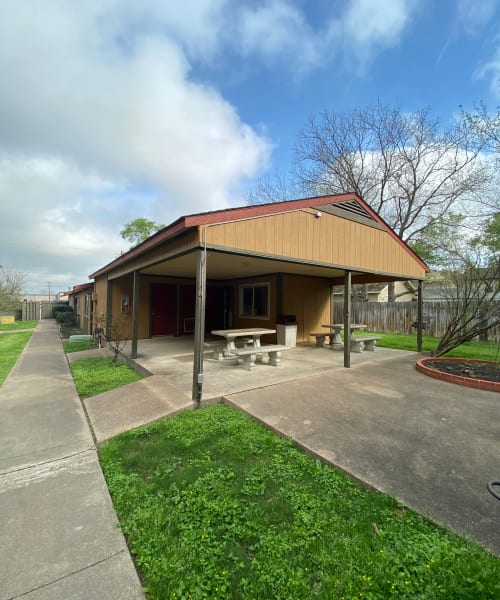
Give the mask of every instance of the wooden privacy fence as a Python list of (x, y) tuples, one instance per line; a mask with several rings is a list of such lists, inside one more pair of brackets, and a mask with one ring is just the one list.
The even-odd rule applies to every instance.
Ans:
[(52, 318), (52, 310), (54, 303), (51, 301), (24, 301), (22, 304), (22, 320), (36, 320), (48, 318)]
[[(412, 329), (412, 324), (417, 321), (417, 302), (353, 302), (351, 312), (351, 322), (367, 324), (368, 330), (385, 332), (402, 333), (416, 332), (416, 329)], [(448, 320), (448, 305), (444, 302), (429, 302), (424, 301), (423, 306), (424, 326), (425, 324), (424, 334), (439, 337), (443, 336)], [(334, 303), (333, 312), (334, 322), (343, 323), (343, 303)], [(488, 334), (488, 340), (500, 340), (500, 327), (489, 329)]]

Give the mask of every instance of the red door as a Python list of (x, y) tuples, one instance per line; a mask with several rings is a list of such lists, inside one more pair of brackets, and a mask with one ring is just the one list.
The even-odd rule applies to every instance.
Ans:
[(175, 331), (176, 299), (176, 286), (165, 284), (153, 284), (151, 288), (151, 332), (153, 336), (158, 335), (173, 335)]

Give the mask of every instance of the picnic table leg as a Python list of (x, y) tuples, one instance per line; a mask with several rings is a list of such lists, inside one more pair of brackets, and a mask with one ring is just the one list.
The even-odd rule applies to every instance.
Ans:
[(335, 329), (330, 335), (330, 345), (332, 350), (342, 350), (344, 347), (340, 333), (340, 329)]
[(236, 350), (236, 346), (235, 345), (234, 340), (228, 340), (227, 345), (223, 359), (224, 364), (231, 365), (238, 365), (239, 363), (238, 357), (231, 351)]
[(264, 361), (264, 355), (261, 353), (257, 353), (258, 351), (261, 347), (260, 340), (260, 336), (253, 336), (253, 347), (257, 349), (256, 354), (255, 362), (259, 363), (263, 363)]

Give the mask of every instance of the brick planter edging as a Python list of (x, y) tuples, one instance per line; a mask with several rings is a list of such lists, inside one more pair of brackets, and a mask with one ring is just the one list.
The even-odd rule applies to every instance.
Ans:
[(443, 362), (452, 362), (485, 363), (498, 364), (493, 361), (485, 361), (478, 359), (450, 358), (435, 357), (419, 358), (416, 363), (416, 369), (425, 374), (431, 377), (453, 383), (477, 389), (498, 392), (500, 393), (500, 382), (494, 382), (476, 379), (443, 372), (433, 369), (424, 363), (435, 360), (439, 360)]

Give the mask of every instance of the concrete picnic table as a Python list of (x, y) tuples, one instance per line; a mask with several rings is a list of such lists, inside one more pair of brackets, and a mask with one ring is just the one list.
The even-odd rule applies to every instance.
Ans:
[(243, 328), (239, 329), (230, 329), (214, 330), (210, 332), (214, 335), (221, 336), (226, 339), (226, 352), (228, 356), (234, 355), (234, 350), (236, 350), (235, 340), (240, 337), (252, 338), (254, 347), (260, 347), (260, 337), (263, 335), (276, 333), (276, 329), (258, 328)]
[[(248, 327), (244, 329), (215, 329), (210, 333), (226, 338), (226, 350), (224, 359), (228, 362), (225, 357), (230, 360), (235, 358), (236, 342), (237, 338), (252, 338), (252, 345), (256, 348), (260, 348), (260, 336), (272, 333), (276, 333), (276, 329), (267, 329), (259, 327)], [(262, 357), (258, 357), (257, 360), (259, 363)]]
[[(330, 341), (331, 349), (334, 350), (340, 350), (344, 348), (340, 333), (344, 329), (344, 324), (323, 324), (322, 327), (331, 329)], [(358, 330), (367, 329), (367, 324), (351, 324), (349, 325), (351, 338), (353, 337), (353, 331)]]

